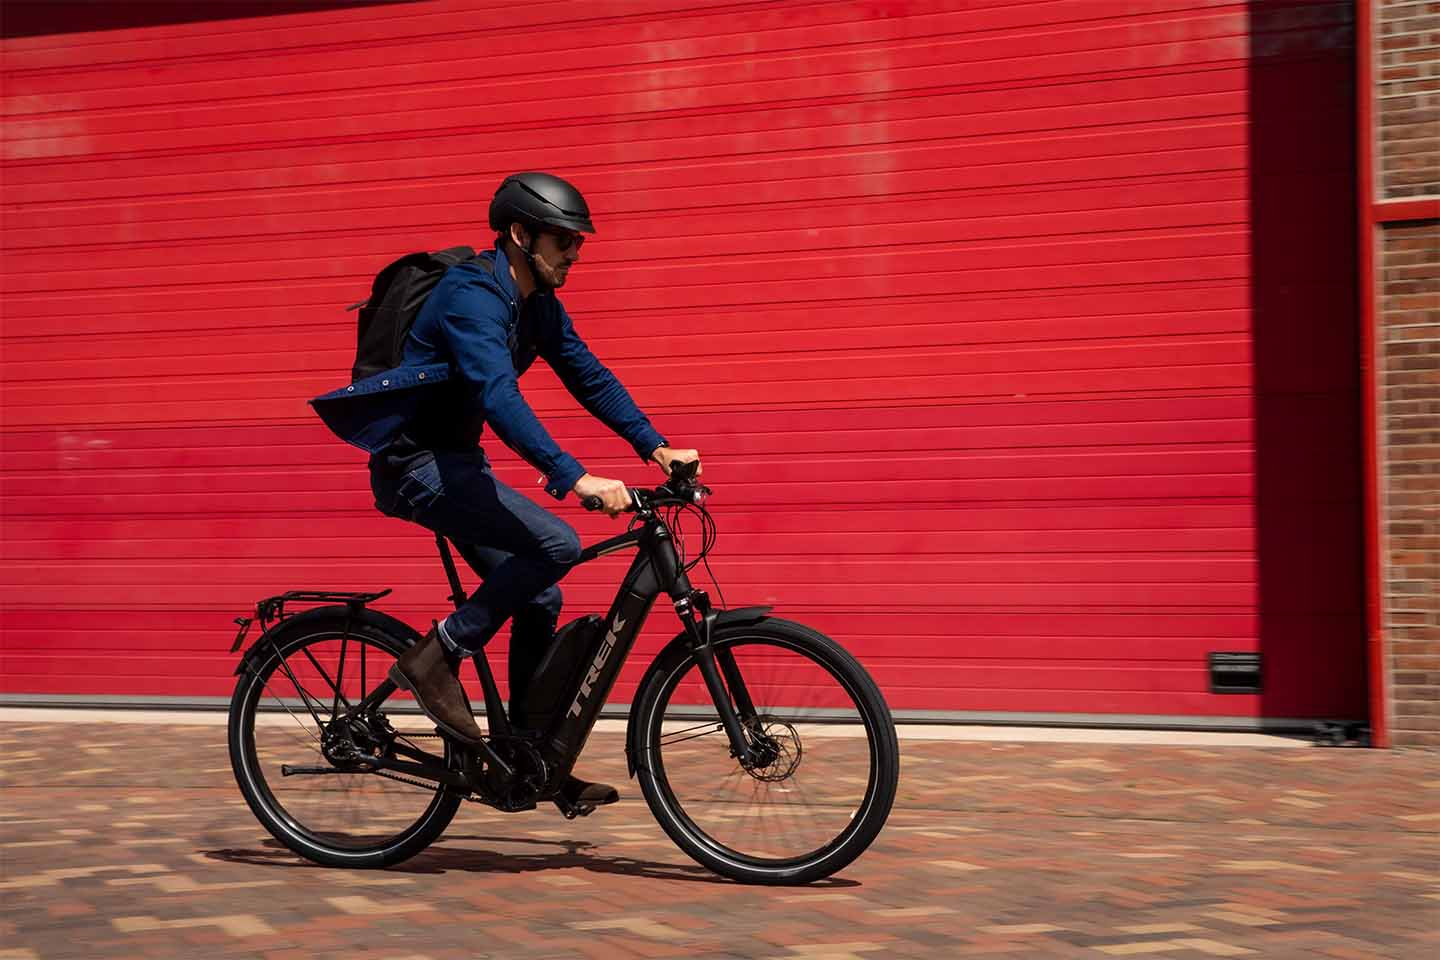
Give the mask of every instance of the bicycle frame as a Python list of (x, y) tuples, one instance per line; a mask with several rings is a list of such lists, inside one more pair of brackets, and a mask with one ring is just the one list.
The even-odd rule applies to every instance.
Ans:
[[(716, 615), (705, 592), (695, 589), (681, 565), (670, 531), (657, 514), (649, 513), (641, 526), (583, 549), (577, 565), (626, 549), (639, 549), (604, 620), (604, 639), (579, 687), (573, 692), (569, 709), (548, 738), (546, 746), (567, 772), (581, 751), (658, 596), (667, 592), (696, 654), (699, 667), (731, 743), (733, 754), (744, 762), (752, 761), (752, 747), (746, 737), (736, 706), (747, 721), (756, 714), (732, 655), (723, 651), (716, 655), (709, 643)], [(482, 649), (475, 658), (484, 686), (494, 688), (493, 680), (485, 682), (490, 670)], [(487, 688), (487, 711), (504, 718), (504, 709), (498, 709), (498, 693), (493, 705)], [(458, 578), (451, 579), (459, 596)]]
[[(572, 696), (569, 709), (540, 745), (556, 768), (550, 779), (555, 784), (567, 774), (578, 757), (658, 596), (667, 592), (680, 619), (735, 756), (743, 765), (757, 761), (757, 753), (745, 733), (745, 725), (756, 720), (756, 711), (731, 653), (712, 649), (709, 639), (717, 616), (704, 592), (694, 588), (682, 567), (669, 530), (661, 518), (652, 511), (641, 526), (583, 549), (577, 565), (627, 548), (639, 549), (604, 620), (604, 640)], [(428, 778), (453, 787), (472, 788), (478, 784), (475, 767), (476, 753), (504, 777), (514, 770), (484, 741), (471, 750), (461, 747), (462, 774), (444, 768), (437, 757), (404, 751), (422, 763), (375, 757), (366, 760), (377, 767)], [(487, 740), (514, 734), (484, 649), (472, 656), (486, 703)], [(452, 592), (450, 598), (457, 607), (467, 599), (446, 537), (436, 534), (436, 541)], [(396, 689), (388, 678), (348, 711), (355, 716), (378, 708)]]

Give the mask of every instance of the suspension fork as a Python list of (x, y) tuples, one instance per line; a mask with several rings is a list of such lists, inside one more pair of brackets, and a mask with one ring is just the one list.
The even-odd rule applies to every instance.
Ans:
[(717, 616), (703, 591), (695, 590), (677, 600), (674, 604), (689, 637), (698, 668), (714, 703), (722, 725), (730, 741), (732, 755), (746, 766), (757, 763), (760, 759), (744, 728), (754, 723), (756, 716), (755, 709), (731, 652), (724, 649), (716, 650), (711, 641), (713, 624)]
[(733, 652), (727, 648), (713, 650), (714, 655), (733, 698), (740, 721), (756, 730), (757, 713), (734, 658)]

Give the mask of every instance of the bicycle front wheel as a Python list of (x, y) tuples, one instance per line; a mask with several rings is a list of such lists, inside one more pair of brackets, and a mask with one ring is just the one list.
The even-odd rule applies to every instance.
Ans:
[[(358, 719), (346, 719), (349, 708), (386, 681), (386, 673), (408, 646), (407, 638), (394, 636), (368, 621), (351, 621), (341, 612), (332, 617), (310, 617), (277, 629), (270, 650), (243, 672), (232, 698), (229, 721), (229, 744), (233, 770), (241, 791), (258, 820), (286, 847), (319, 864), (343, 867), (382, 867), (400, 862), (424, 849), (449, 825), (462, 799), (435, 784), (378, 773), (363, 764), (363, 756), (411, 756), (413, 751), (440, 750), (442, 741), (433, 734), (433, 725), (415, 716), (413, 698), (397, 689), (380, 709)], [(442, 747), (447, 764), (452, 761), (448, 743)]]
[(899, 754), (893, 719), (876, 685), (856, 660), (834, 641), (799, 624), (770, 617), (756, 623), (717, 629), (711, 643), (757, 761), (745, 767), (736, 759), (693, 654), (678, 646), (667, 651), (635, 703), (638, 732), (637, 776), (648, 805), (667, 834), (692, 858), (724, 876), (751, 883), (790, 884), (811, 882), (833, 874), (856, 859), (878, 835), (891, 809), (898, 784)]

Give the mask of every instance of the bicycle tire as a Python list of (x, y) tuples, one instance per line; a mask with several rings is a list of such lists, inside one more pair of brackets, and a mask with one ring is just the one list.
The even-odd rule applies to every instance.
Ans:
[[(260, 704), (272, 677), (284, 672), (282, 662), (322, 643), (332, 642), (348, 635), (347, 643), (363, 643), (394, 661), (414, 642), (414, 637), (398, 637), (370, 622), (348, 621), (342, 610), (331, 616), (308, 616), (293, 626), (283, 625), (272, 631), (272, 649), (243, 670), (231, 699), (228, 729), (230, 758), (239, 789), (256, 818), (274, 838), (300, 856), (328, 867), (379, 868), (402, 862), (423, 850), (447, 828), (462, 802), (459, 795), (437, 786), (415, 821), (374, 842), (349, 840), (343, 843), (307, 824), (275, 794), (271, 782), (279, 767), (262, 762), (257, 752), (256, 733)], [(372, 687), (385, 679), (385, 667), (377, 665)], [(414, 803), (418, 806), (426, 791), (419, 787), (397, 784), (422, 795)], [(446, 764), (452, 762), (452, 749), (445, 743)], [(293, 671), (277, 684), (294, 685), (288, 677), (297, 675)], [(377, 773), (345, 775), (374, 778)], [(324, 758), (316, 748), (313, 760)]]
[[(713, 702), (693, 701), (689, 707), (670, 704), (683, 679), (693, 683), (699, 672), (693, 653), (681, 644), (663, 650), (650, 679), (636, 698), (637, 746), (637, 778), (648, 805), (665, 832), (691, 858), (723, 876), (754, 884), (807, 884), (831, 875), (852, 863), (876, 839), (892, 808), (898, 785), (899, 749), (892, 716), (876, 684), (860, 664), (835, 641), (803, 625), (776, 618), (765, 618), (757, 623), (718, 628), (711, 640), (716, 653), (729, 649), (749, 688), (753, 684), (742, 662), (761, 663), (771, 648), (794, 655), (795, 662), (807, 661), (800, 683), (831, 677), (852, 703), (849, 709), (786, 707), (778, 703), (754, 703), (767, 729), (788, 730), (794, 760), (788, 772), (766, 778), (743, 769), (730, 753), (729, 742), (714, 716)], [(833, 735), (815, 736), (851, 714), (862, 728), (869, 769), (863, 796), (848, 815), (843, 804), (825, 804), (833, 823), (849, 816), (843, 828), (815, 848), (781, 856), (757, 856), (713, 835), (716, 828), (696, 822), (704, 802), (727, 809), (715, 811), (720, 824), (742, 817), (744, 801), (688, 801), (677, 796), (674, 783), (679, 745), (706, 739), (704, 746), (688, 747), (689, 756), (704, 753), (706, 768), (694, 778), (695, 784), (722, 782), (740, 769), (756, 782), (766, 780), (766, 799), (756, 800), (760, 790), (753, 783), (751, 803), (764, 802), (772, 809), (798, 809), (789, 799), (770, 801), (769, 784), (792, 782), (799, 793), (803, 751), (830, 748), (843, 738)], [(708, 710), (713, 719), (697, 726), (715, 728), (709, 733), (665, 732), (665, 727), (692, 721), (676, 719)], [(804, 686), (779, 683), (777, 697), (794, 699), (803, 696)]]

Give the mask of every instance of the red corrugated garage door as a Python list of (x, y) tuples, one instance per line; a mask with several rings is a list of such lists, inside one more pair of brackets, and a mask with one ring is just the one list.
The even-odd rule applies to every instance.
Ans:
[[(373, 512), (361, 455), (330, 437), (303, 402), (344, 379), (353, 343), (351, 303), (383, 262), (410, 249), (487, 241), (481, 221), (492, 186), (514, 169), (552, 168), (586, 191), (602, 230), (565, 296), (580, 329), (670, 436), (705, 451), (722, 536), (714, 567), (731, 605), (764, 603), (836, 635), (863, 657), (900, 710), (1206, 718), (1363, 716), (1357, 492), (1349, 24), (1345, 3), (1257, 20), (1246, 5), (1193, 0), (799, 3), (631, 0), (509, 6), (449, 1), (374, 5), (128, 5), (14, 8), (4, 49), (4, 693), (221, 697), (230, 687), (229, 618), (288, 587), (396, 588), (383, 607), (420, 625), (446, 608), (443, 575), (426, 533)], [(622, 445), (584, 417), (544, 369), (521, 384), (556, 436), (595, 472), (651, 482)], [(1263, 695), (1210, 694), (1206, 658), (1210, 651), (1261, 651), (1266, 672)], [(567, 580), (568, 612), (603, 610), (626, 561), (615, 557)], [(502, 477), (540, 496), (531, 470), (491, 443)], [(569, 503), (561, 509), (589, 541), (615, 529)], [(674, 631), (663, 604), (641, 642), (642, 659)], [(642, 663), (633, 663), (616, 696), (626, 702)]]

